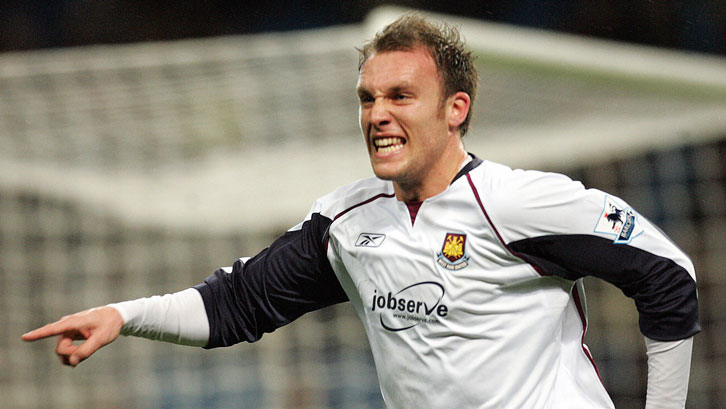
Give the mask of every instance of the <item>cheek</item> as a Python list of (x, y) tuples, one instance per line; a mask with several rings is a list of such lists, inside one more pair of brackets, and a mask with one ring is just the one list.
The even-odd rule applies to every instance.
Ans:
[(359, 124), (361, 128), (361, 130), (365, 132), (366, 127), (367, 129), (367, 124), (369, 123), (367, 111), (366, 111), (361, 108), (359, 108)]

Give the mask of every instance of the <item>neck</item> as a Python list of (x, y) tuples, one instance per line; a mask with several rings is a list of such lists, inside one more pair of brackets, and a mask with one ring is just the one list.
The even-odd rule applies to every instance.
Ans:
[(442, 192), (447, 188), (458, 172), (467, 155), (461, 143), (456, 148), (443, 154), (436, 163), (431, 166), (429, 172), (419, 181), (412, 183), (393, 181), (394, 191), (397, 199), (408, 203), (415, 202), (421, 202)]

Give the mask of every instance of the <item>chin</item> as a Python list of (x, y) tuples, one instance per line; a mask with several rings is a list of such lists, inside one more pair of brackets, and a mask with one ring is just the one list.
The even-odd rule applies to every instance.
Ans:
[(377, 161), (372, 158), (371, 163), (374, 174), (380, 179), (394, 181), (401, 178), (406, 172), (406, 162), (402, 161), (398, 157), (397, 160), (379, 160)]
[(379, 178), (379, 179), (388, 180), (394, 180), (398, 174), (399, 172), (396, 171), (391, 169), (388, 169), (384, 166), (377, 166), (373, 165), (373, 169), (375, 176)]
[(377, 178), (384, 180), (394, 180), (395, 178), (395, 174), (392, 174), (387, 172), (383, 172), (377, 171), (374, 168), (374, 173)]

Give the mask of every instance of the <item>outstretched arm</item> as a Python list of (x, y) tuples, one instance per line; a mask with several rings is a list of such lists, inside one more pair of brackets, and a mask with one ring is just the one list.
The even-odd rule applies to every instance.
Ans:
[[(268, 332), (291, 321), (309, 311), (347, 300), (326, 258), (325, 234), (330, 221), (316, 214), (288, 232), (252, 259), (239, 259), (233, 267), (219, 269), (202, 284), (179, 292), (113, 304), (72, 315), (23, 335), (22, 339), (32, 341), (60, 334), (56, 351), (64, 364), (75, 366), (103, 346), (115, 340), (119, 334), (135, 336), (192, 346), (216, 347), (229, 345), (242, 341), (253, 342)], [(77, 340), (86, 340), (79, 345), (72, 343)]]
[[(33, 341), (58, 335), (55, 351), (65, 365), (75, 366), (90, 356), (100, 348), (114, 341), (120, 333), (123, 323), (123, 319), (117, 310), (109, 306), (91, 309), (63, 317), (57, 321), (24, 334), (21, 338), (26, 341)], [(72, 342), (83, 339), (85, 341), (77, 345)]]
[[(191, 288), (176, 293), (122, 302), (77, 313), (23, 335), (22, 340), (33, 341), (52, 336), (59, 335), (56, 351), (64, 364), (75, 366), (103, 346), (115, 340), (119, 334), (135, 336), (192, 346), (203, 346), (208, 342), (209, 327), (202, 299), (198, 291)], [(79, 345), (72, 343), (78, 340), (86, 340)]]

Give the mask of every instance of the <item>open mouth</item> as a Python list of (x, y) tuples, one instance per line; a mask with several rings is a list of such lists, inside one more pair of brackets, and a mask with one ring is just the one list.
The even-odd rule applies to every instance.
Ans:
[(385, 137), (385, 138), (374, 139), (374, 146), (377, 153), (391, 153), (402, 149), (406, 142), (404, 138), (398, 137)]

